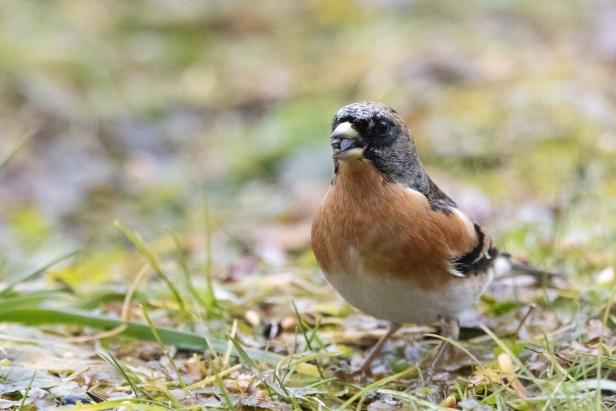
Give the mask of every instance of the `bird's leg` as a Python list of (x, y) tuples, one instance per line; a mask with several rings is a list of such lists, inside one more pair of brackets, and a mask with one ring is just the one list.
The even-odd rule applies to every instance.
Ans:
[(369, 373), (371, 366), (373, 362), (381, 352), (387, 340), (400, 328), (400, 324), (395, 323), (391, 323), (389, 329), (384, 335), (380, 337), (376, 344), (372, 347), (367, 356), (358, 370), (364, 373)]
[(371, 365), (381, 352), (386, 342), (402, 325), (395, 323), (391, 323), (389, 328), (387, 332), (382, 336), (379, 339), (376, 343), (371, 349), (359, 368), (345, 375), (351, 377), (361, 375), (371, 375)]
[[(441, 336), (454, 340), (458, 339), (460, 330), (458, 320), (455, 318), (448, 317), (444, 318), (441, 318)], [(433, 376), (435, 370), (441, 360), (444, 356), (449, 350), (450, 344), (446, 341), (441, 341), (440, 345), (437, 352), (430, 365), (426, 372), (426, 379), (431, 380)]]

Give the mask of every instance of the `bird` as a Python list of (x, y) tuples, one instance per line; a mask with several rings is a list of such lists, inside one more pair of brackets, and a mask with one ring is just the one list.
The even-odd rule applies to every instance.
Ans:
[[(417, 152), (414, 140), (402, 116), (390, 107), (376, 101), (362, 101), (343, 106), (332, 119), (330, 141), (333, 153), (333, 176), (327, 192), (315, 215), (311, 230), (311, 243), (316, 259), (326, 278), (346, 301), (362, 312), (390, 323), (389, 329), (370, 350), (362, 365), (351, 374), (370, 374), (371, 365), (381, 352), (387, 340), (405, 323), (424, 325), (440, 322), (441, 336), (456, 340), (459, 335), (459, 314), (472, 307), (494, 277), (510, 271), (513, 267), (509, 256), (498, 251), (486, 229), (465, 214), (450, 197), (437, 186), (424, 169)], [(446, 344), (442, 343), (429, 367), (431, 373), (446, 351)]]

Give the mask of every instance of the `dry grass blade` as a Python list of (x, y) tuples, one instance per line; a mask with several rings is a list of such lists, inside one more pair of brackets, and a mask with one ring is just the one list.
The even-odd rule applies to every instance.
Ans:
[(497, 358), (499, 366), (501, 370), (506, 377), (514, 391), (518, 394), (519, 397), (524, 398), (528, 397), (528, 393), (526, 389), (521, 383), (515, 374), (515, 370), (511, 358), (505, 353), (500, 353)]
[(233, 350), (233, 344), (232, 340), (236, 337), (237, 329), (238, 323), (237, 325), (237, 320), (234, 320), (233, 322), (231, 331), (229, 335), (230, 337), (227, 348), (222, 359), (221, 366), (222, 370), (223, 369), (227, 368), (231, 354)]
[(169, 407), (159, 405), (155, 405), (155, 402), (140, 398), (124, 398), (120, 399), (109, 400), (95, 404), (81, 404), (77, 406), (61, 408), (64, 411), (102, 411), (114, 409), (128, 409), (126, 410), (135, 409), (146, 411), (160, 411), (174, 409)]
[(147, 267), (145, 265), (139, 272), (128, 289), (123, 302), (120, 316), (122, 324), (111, 330), (99, 333), (93, 336), (75, 337), (69, 340), (72, 342), (79, 343), (113, 337), (120, 334), (125, 331), (127, 327), (126, 323), (130, 321), (130, 305), (134, 294), (140, 283), (147, 271)]
[(242, 364), (237, 364), (225, 370), (220, 372), (215, 375), (211, 375), (207, 377), (200, 381), (183, 388), (187, 391), (193, 391), (199, 389), (203, 387), (211, 384), (216, 381), (217, 378), (221, 378), (226, 376), (236, 371), (238, 371), (242, 368)]

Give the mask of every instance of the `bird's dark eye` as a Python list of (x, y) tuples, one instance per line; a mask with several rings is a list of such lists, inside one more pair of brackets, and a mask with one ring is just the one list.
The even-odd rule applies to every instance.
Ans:
[(388, 123), (383, 121), (382, 121), (375, 123), (375, 131), (380, 134), (384, 134), (388, 132), (390, 127)]

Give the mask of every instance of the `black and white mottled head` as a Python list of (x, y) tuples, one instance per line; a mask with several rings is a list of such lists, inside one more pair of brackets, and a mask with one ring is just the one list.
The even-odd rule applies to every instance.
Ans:
[(338, 170), (340, 161), (370, 160), (383, 175), (391, 181), (402, 183), (422, 191), (426, 190), (428, 186), (428, 179), (418, 158), (413, 140), (403, 119), (395, 110), (379, 102), (363, 101), (347, 105), (339, 109), (332, 122), (331, 142), (334, 154), (335, 169)]

